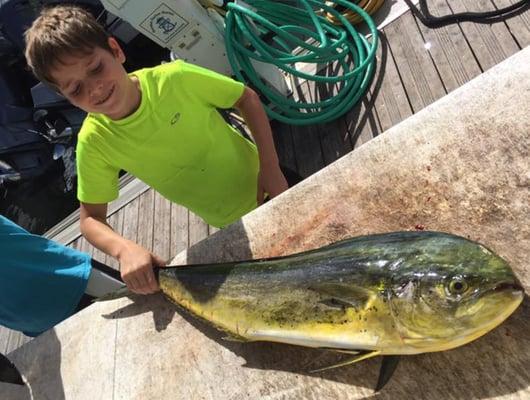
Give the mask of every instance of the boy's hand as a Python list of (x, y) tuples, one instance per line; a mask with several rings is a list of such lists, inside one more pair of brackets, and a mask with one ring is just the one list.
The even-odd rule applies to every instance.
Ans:
[(126, 285), (132, 292), (140, 294), (147, 294), (154, 293), (160, 290), (153, 271), (153, 266), (163, 266), (167, 263), (161, 259), (136, 243), (128, 241), (124, 248), (120, 253), (118, 257), (120, 268), (121, 276)]
[(288, 185), (286, 180), (278, 164), (273, 167), (264, 169), (260, 169), (258, 176), (258, 182), (257, 199), (258, 205), (263, 204), (264, 200), (265, 193), (267, 193), (271, 199), (280, 194), (284, 191), (288, 189)]

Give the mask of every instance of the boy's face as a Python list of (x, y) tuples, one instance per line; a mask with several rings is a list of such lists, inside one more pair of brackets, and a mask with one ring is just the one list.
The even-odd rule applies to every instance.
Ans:
[(95, 48), (87, 55), (79, 54), (65, 56), (54, 66), (50, 73), (60, 91), (71, 103), (87, 112), (101, 113), (115, 119), (121, 118), (131, 113), (130, 96), (129, 91), (131, 87), (130, 80), (122, 64), (125, 60), (125, 56), (119, 45), (114, 38), (109, 38), (109, 44), (113, 52), (111, 53), (101, 48)]

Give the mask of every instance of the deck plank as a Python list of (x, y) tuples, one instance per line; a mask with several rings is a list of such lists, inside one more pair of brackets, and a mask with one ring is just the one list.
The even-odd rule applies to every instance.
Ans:
[(171, 219), (171, 202), (159, 194), (155, 192), (154, 230), (153, 245), (153, 253), (165, 260), (170, 260), (170, 245), (171, 237), (170, 239)]
[(417, 112), (426, 106), (432, 103), (446, 94), (445, 89), (434, 64), (428, 52), (425, 47), (425, 44), (412, 15), (409, 11), (384, 29), (386, 33), (390, 48), (396, 63), (401, 72), (401, 76), (410, 102), (414, 112)]
[(8, 330), (7, 340), (5, 346), (5, 350), (4, 354), (8, 354), (13, 351), (20, 347), (25, 343), (29, 342), (31, 339), (31, 337), (25, 336), (23, 333), (12, 330)]
[(372, 106), (374, 98), (377, 94), (378, 86), (382, 78), (378, 72), (380, 61), (376, 59), (376, 69), (375, 74), (370, 86), (366, 92), (356, 105), (343, 117), (352, 147), (354, 149), (369, 141), (380, 133), (380, 127), (375, 110)]
[(170, 258), (187, 248), (189, 240), (189, 211), (184, 207), (172, 202), (170, 210)]
[(136, 198), (120, 211), (123, 215), (123, 229), (122, 233), (123, 237), (132, 241), (136, 242), (138, 239), (139, 212), (140, 201), (140, 197)]
[[(492, 24), (481, 24), (469, 22), (463, 22), (458, 25), (460, 25), (477, 59), (481, 66), (482, 71), (485, 71), (517, 52), (519, 49), (503, 21)], [(461, 0), (449, 0), (448, 4), (454, 13), (458, 13), (477, 10), (486, 11), (490, 11), (495, 9), (492, 3), (488, 0), (466, 0), (465, 2)]]
[(137, 243), (152, 252), (153, 246), (154, 215), (154, 190), (150, 189), (139, 197), (138, 223), (137, 232)]
[(81, 237), (77, 237), (76, 239), (71, 242), (66, 244), (68, 246), (76, 250), (81, 251)]
[(80, 237), (79, 242), (79, 251), (86, 253), (91, 257), (93, 256), (94, 248), (84, 237)]
[(189, 237), (188, 246), (192, 246), (192, 245), (197, 243), (204, 239), (209, 235), (208, 226), (204, 221), (204, 220), (195, 214), (191, 212), (189, 214)]
[[(327, 165), (348, 153), (352, 150), (352, 145), (348, 134), (347, 125), (344, 118), (338, 118), (328, 122), (316, 124), (316, 129), (318, 130), (320, 143), (324, 165)], [(342, 88), (340, 83), (315, 82), (312, 89), (308, 92), (310, 97), (310, 101), (315, 103), (323, 101), (337, 95)], [(333, 77), (343, 74), (343, 69), (337, 62), (326, 68), (319, 70), (318, 75)]]
[(271, 121), (271, 126), (276, 149), (281, 149), (278, 153), (279, 160), (281, 165), (290, 168), (291, 170), (298, 171), (298, 167), (297, 165), (294, 145), (292, 133), (291, 128), (288, 124), (282, 123), (278, 121)]
[(11, 329), (1, 326), (0, 329), (0, 352), (1, 354), (5, 354), (7, 353), (7, 349), (8, 341)]
[(376, 99), (375, 106), (382, 131), (385, 131), (406, 118), (412, 114), (412, 110), (398, 72), (394, 58), (390, 56), (388, 51), (386, 37), (382, 35), (381, 40), (381, 45), (378, 51), (382, 65), (380, 70), (384, 71), (384, 76), (381, 82), (381, 89)]
[[(310, 125), (304, 126), (292, 125), (291, 129), (296, 160), (299, 174), (304, 178), (309, 176), (321, 169), (325, 165), (319, 138), (319, 131), (315, 125)], [(310, 92), (310, 88), (308, 82), (304, 82), (296, 87), (296, 82), (293, 81), (292, 85), (293, 89), (293, 99), (305, 102), (310, 102), (311, 97)]]
[[(508, 19), (504, 21), (509, 31), (517, 42), (520, 49), (524, 48), (530, 44), (530, 10), (525, 12)], [(503, 8), (508, 6), (514, 3), (519, 0), (491, 0), (497, 8)]]
[[(418, 25), (425, 42), (428, 46), (428, 50), (438, 69), (440, 76), (447, 91), (450, 92), (482, 73), (480, 67), (476, 60), (470, 47), (466, 41), (461, 29), (456, 23), (435, 29), (428, 28), (416, 19)], [(432, 12), (436, 15), (448, 15), (452, 12), (449, 6), (445, 0), (432, 1)]]

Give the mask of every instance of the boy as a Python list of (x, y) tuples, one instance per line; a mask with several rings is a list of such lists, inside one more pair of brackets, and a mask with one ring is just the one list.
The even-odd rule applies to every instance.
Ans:
[(89, 255), (66, 247), (40, 236), (31, 234), (8, 219), (0, 215), (0, 253), (2, 257), (0, 265), (0, 325), (22, 332), (28, 336), (35, 336), (51, 328), (85, 306), (89, 305), (91, 299), (113, 292), (124, 285), (110, 268), (92, 260)]
[[(159, 290), (152, 269), (154, 265), (163, 265), (164, 261), (140, 246), (120, 236), (106, 224), (107, 204), (118, 197), (118, 172), (123, 169), (144, 181), (170, 200), (188, 207), (210, 224), (219, 227), (230, 224), (263, 202), (264, 194), (274, 197), (287, 189), (287, 183), (280, 169), (268, 119), (256, 93), (242, 84), (208, 70), (179, 61), (127, 74), (123, 67), (125, 56), (116, 40), (108, 35), (89, 13), (77, 7), (62, 6), (44, 10), (26, 33), (26, 59), (37, 78), (51, 85), (76, 106), (89, 113), (79, 134), (77, 150), (78, 196), (80, 203), (82, 234), (97, 248), (119, 260), (122, 279), (133, 292), (144, 294)], [(241, 136), (222, 119), (216, 108), (238, 108), (256, 140), (256, 147)]]

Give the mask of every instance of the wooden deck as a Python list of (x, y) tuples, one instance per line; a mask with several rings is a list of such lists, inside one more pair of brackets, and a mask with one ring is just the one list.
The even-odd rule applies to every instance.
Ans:
[[(307, 177), (452, 91), (530, 44), (530, 11), (503, 22), (487, 25), (465, 23), (434, 29), (425, 28), (411, 13), (407, 12), (381, 30), (377, 58), (377, 69), (370, 89), (359, 104), (342, 118), (329, 123), (305, 127), (298, 127), (272, 122), (277, 147), (282, 164), (298, 171), (303, 177)], [(162, 257), (169, 260), (182, 250), (205, 238), (216, 230), (182, 207), (171, 203), (150, 188), (129, 202), (122, 202), (110, 207), (109, 223), (118, 232), (127, 238), (135, 241)], [(439, 0), (430, 2), (433, 15), (500, 8), (516, 2), (515, 0)], [(21, 334), (0, 328), (0, 351), (6, 354), (30, 340)], [(117, 268), (116, 261), (95, 249), (83, 238), (77, 237), (64, 243), (90, 254), (97, 260)], [(302, 88), (303, 94), (313, 99), (320, 97), (322, 88), (307, 85)]]

